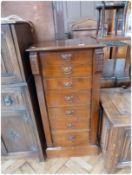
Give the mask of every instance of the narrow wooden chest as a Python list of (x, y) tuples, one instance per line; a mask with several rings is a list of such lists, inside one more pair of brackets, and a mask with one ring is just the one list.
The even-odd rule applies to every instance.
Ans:
[(98, 120), (99, 98), (100, 78), (100, 74), (102, 70), (103, 62), (103, 51), (102, 49), (104, 46), (98, 43), (95, 39), (91, 38), (87, 38), (85, 39), (79, 39), (55, 41), (50, 41), (34, 45), (27, 50), (30, 52), (30, 61), (33, 75), (35, 80), (38, 98), (41, 111), (42, 120), (47, 142), (47, 153), (48, 157), (71, 156), (76, 156), (97, 153), (98, 149), (96, 139)]

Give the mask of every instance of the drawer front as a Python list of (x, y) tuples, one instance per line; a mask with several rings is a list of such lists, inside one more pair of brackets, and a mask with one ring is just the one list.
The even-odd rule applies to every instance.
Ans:
[(21, 87), (17, 87), (19, 88), (8, 88), (6, 89), (2, 88), (1, 99), (1, 104), (2, 110), (22, 108), (24, 108), (24, 92)]
[(48, 107), (68, 106), (85, 105), (90, 104), (91, 98), (91, 92), (89, 91), (68, 91), (70, 92), (64, 91), (49, 91), (47, 90), (45, 94), (46, 94), (46, 98)]
[(50, 120), (70, 120), (67, 118), (71, 118), (71, 119), (75, 118), (79, 119), (78, 118), (84, 119), (82, 118), (89, 118), (90, 114), (90, 105), (88, 105), (86, 106), (71, 107), (67, 107), (53, 108), (48, 108), (48, 113)]
[(43, 59), (43, 64), (46, 65), (61, 65), (67, 63), (77, 64), (80, 63), (78, 64), (83, 63), (91, 63), (92, 61), (92, 51), (88, 51), (88, 50), (86, 51), (79, 51), (63, 52), (56, 52), (44, 53), (40, 53), (40, 57), (42, 61)]
[(2, 134), (1, 132), (2, 137), (2, 141), (3, 140), (7, 150), (7, 153), (9, 153), (35, 151), (37, 148), (36, 140), (33, 129), (33, 123), (31, 118), (27, 111), (23, 110), (20, 110), (18, 111), (2, 112), (2, 116), (1, 120), (2, 126), (1, 124), (2, 130), (1, 128)]
[(88, 125), (89, 121), (89, 115), (86, 119), (86, 117), (82, 117), (81, 119), (81, 115), (80, 117), (77, 118), (77, 117), (68, 118), (64, 119), (65, 118), (61, 119), (63, 118), (59, 119), (60, 118), (56, 119), (50, 119), (50, 124), (52, 132), (53, 131), (64, 130), (68, 130), (66, 131), (70, 130), (83, 129), (89, 129), (89, 123)]
[(61, 78), (53, 79), (55, 78), (51, 79), (53, 78), (49, 79), (45, 79), (43, 80), (44, 82), (45, 89), (51, 90), (55, 90), (70, 89), (88, 90), (90, 90), (91, 89), (92, 79), (91, 77), (87, 77), (85, 78)]
[(57, 133), (53, 133), (52, 135), (53, 141), (53, 145), (56, 146), (72, 146), (81, 145), (88, 144), (89, 142), (89, 132), (87, 131), (88, 132), (84, 131), (86, 132), (70, 132), (64, 133), (66, 132)]
[(62, 77), (84, 77), (91, 76), (92, 72), (92, 65), (90, 64), (82, 64), (74, 65), (68, 64), (70, 65), (66, 64), (68, 65), (56, 66), (46, 66), (42, 68), (42, 73), (45, 78), (49, 78)]

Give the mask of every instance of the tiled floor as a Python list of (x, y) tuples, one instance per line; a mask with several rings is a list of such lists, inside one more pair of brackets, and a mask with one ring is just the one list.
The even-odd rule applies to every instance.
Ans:
[[(91, 156), (80, 157), (62, 158), (56, 158), (48, 159), (44, 162), (40, 162), (36, 159), (6, 159), (2, 158), (2, 163), (1, 167), (3, 175), (4, 174), (48, 174), (107, 174), (106, 170), (104, 168), (104, 161), (102, 155), (100, 154), (101, 155)], [(131, 172), (130, 168), (125, 168), (117, 171), (116, 174), (130, 174)]]

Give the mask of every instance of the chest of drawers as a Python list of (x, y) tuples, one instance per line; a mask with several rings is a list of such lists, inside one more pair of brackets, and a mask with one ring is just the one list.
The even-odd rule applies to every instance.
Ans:
[(98, 120), (99, 96), (100, 78), (100, 74), (102, 70), (103, 60), (103, 45), (99, 44), (95, 39), (91, 38), (85, 39), (77, 39), (61, 41), (50, 41), (34, 45), (27, 50), (30, 54), (30, 60), (32, 72), (34, 76), (37, 92), (45, 134), (46, 135), (47, 147), (46, 151), (48, 157), (71, 156), (87, 155), (88, 154), (97, 153), (98, 149), (96, 139)]

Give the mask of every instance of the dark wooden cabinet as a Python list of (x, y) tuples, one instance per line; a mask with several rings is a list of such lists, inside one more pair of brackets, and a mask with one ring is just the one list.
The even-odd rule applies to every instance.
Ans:
[(115, 88), (111, 89), (103, 89), (101, 93), (101, 101), (103, 108), (104, 111), (103, 116), (102, 130), (101, 141), (101, 146), (103, 154), (105, 161), (105, 167), (108, 173), (115, 173), (118, 168), (122, 168), (126, 166), (131, 166), (131, 115), (131, 106), (130, 108), (131, 100), (130, 98), (131, 94), (130, 89)]
[(32, 35), (31, 28), (29, 24), (25, 22), (20, 22), (12, 23), (8, 22), (1, 25), (1, 39), (2, 37), (1, 46), (2, 59), (1, 64), (1, 78), (2, 82), (1, 95), (1, 107), (2, 111), (1, 116), (2, 114), (1, 122), (2, 152), (2, 156), (16, 156), (20, 157), (25, 156), (38, 156), (42, 161), (44, 157), (43, 150), (44, 145), (41, 140), (45, 137), (41, 135), (40, 139), (40, 133), (42, 129), (41, 124), (38, 126), (37, 122), (41, 123), (40, 120), (39, 106), (38, 105), (37, 100), (34, 83), (29, 62), (26, 58), (28, 54), (24, 50), (32, 44)]
[(98, 153), (97, 138), (96, 139), (97, 132), (98, 120), (99, 98), (100, 78), (100, 74), (102, 70), (103, 62), (103, 45), (99, 44), (95, 39), (89, 37), (85, 39), (79, 39), (55, 41), (40, 43), (34, 45), (27, 50), (30, 54), (30, 60), (32, 72), (34, 76), (42, 119), (46, 138), (47, 146), (46, 152), (48, 157), (73, 156), (85, 155), (90, 154), (94, 154)]

